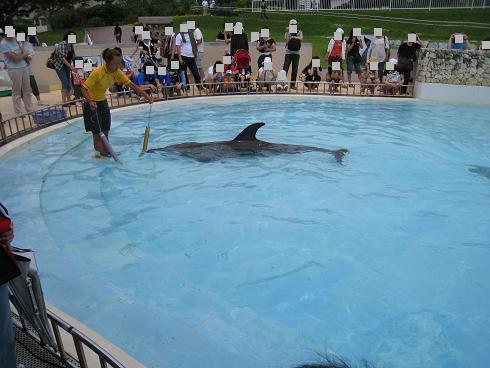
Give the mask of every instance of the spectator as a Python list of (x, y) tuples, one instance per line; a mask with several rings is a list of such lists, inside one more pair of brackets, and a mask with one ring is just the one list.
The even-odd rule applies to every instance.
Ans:
[[(262, 67), (263, 66), (263, 62), (266, 57), (268, 57), (272, 59), (272, 52), (276, 52), (276, 45), (275, 40), (269, 37), (260, 37), (256, 44), (256, 48), (259, 52), (261, 54), (258, 59), (258, 69)], [(262, 27), (267, 30), (270, 28), (266, 27)]]
[(363, 94), (367, 91), (371, 91), (371, 94), (375, 95), (374, 94), (376, 86), (379, 82), (379, 81), (376, 70), (371, 70), (371, 67), (370, 62), (366, 62), (366, 67), (362, 75), (361, 80), (361, 94)]
[[(184, 74), (185, 74), (182, 70), (178, 69), (170, 69), (167, 73), (168, 77), (165, 81), (165, 88), (169, 96), (172, 97), (176, 92), (178, 96), (182, 95), (182, 89), (185, 85), (185, 78)], [(177, 55), (174, 56), (174, 61), (178, 61)]]
[(207, 0), (203, 0), (202, 3), (202, 15), (207, 15), (208, 7), (209, 4)]
[(262, 87), (265, 87), (267, 91), (271, 91), (271, 88), (272, 82), (276, 80), (276, 74), (273, 69), (271, 70), (267, 70), (265, 69), (265, 65), (266, 63), (270, 63), (272, 62), (270, 58), (266, 57), (264, 61), (264, 66), (259, 69), (258, 73), (257, 82), (257, 86), (259, 90), (262, 90)]
[(235, 27), (235, 28), (239, 28), (243, 29), (241, 34), (235, 33), (233, 33), (231, 37), (230, 48), (230, 53), (233, 57), (234, 56), (237, 50), (242, 49), (246, 50), (248, 52), (249, 51), (248, 38), (243, 28), (243, 24), (240, 22), (236, 22)]
[(211, 0), (210, 7), (210, 15), (213, 16), (214, 14), (215, 4), (215, 0)]
[(195, 30), (194, 31), (194, 36), (197, 46), (197, 55), (195, 59), (196, 61), (196, 66), (197, 66), (201, 81), (202, 79), (203, 81), (204, 74), (202, 64), (203, 64), (204, 52), (204, 38), (201, 30), (196, 26)]
[[(297, 29), (297, 32), (293, 33), (289, 32), (289, 27), (286, 27), (285, 37), (286, 45), (285, 59), (284, 60), (283, 69), (288, 73), (290, 65), (292, 64), (291, 79), (291, 89), (296, 89), (296, 80), (300, 57), (301, 42), (303, 38), (303, 34), (301, 30)], [(291, 19), (289, 23), (290, 26), (297, 26), (297, 22), (295, 19)]]
[(278, 74), (276, 80), (276, 91), (283, 92), (287, 92), (289, 88), (289, 82), (287, 79), (287, 75), (285, 70), (281, 70)]
[(71, 91), (72, 87), (71, 80), (71, 72), (76, 70), (72, 64), (72, 62), (76, 55), (72, 44), (67, 42), (70, 35), (76, 35), (76, 33), (72, 31), (68, 31), (64, 36), (62, 42), (58, 43), (55, 47), (53, 58), (53, 63), (55, 67), (56, 72), (61, 82), (62, 90), (61, 88), (62, 102), (64, 103), (69, 101), (71, 96)]
[(37, 47), (41, 46), (41, 44), (39, 39), (37, 35), (29, 35), (28, 37), (28, 41), (31, 45), (33, 47)]
[[(483, 50), (483, 42), (478, 48), (478, 50)], [(484, 41), (490, 41), (490, 37), (488, 37), (483, 40)]]
[(230, 65), (230, 68), (227, 69), (223, 77), (223, 92), (235, 92), (237, 86), (236, 82), (237, 78), (236, 70), (233, 65)]
[(189, 68), (199, 89), (202, 89), (200, 76), (198, 70), (195, 59), (197, 54), (197, 46), (196, 41), (194, 38), (194, 32), (181, 32), (176, 35), (175, 43), (180, 64), (187, 75), (187, 68)]
[(394, 70), (386, 71), (385, 75), (383, 79), (383, 89), (385, 94), (394, 95), (399, 94), (401, 86), (404, 84), (404, 78), (402, 74), (398, 71), (396, 65), (398, 60), (394, 59), (390, 59), (391, 63), (395, 64)]
[(225, 23), (223, 23), (223, 27), (222, 28), (216, 37), (216, 41), (219, 42), (223, 42), (226, 44), (230, 43), (231, 42), (231, 38), (232, 32), (228, 31), (225, 31)]
[(114, 30), (114, 34), (116, 42), (117, 43), (121, 43), (122, 34), (122, 30), (118, 23), (115, 27)]
[(163, 92), (163, 87), (162, 82), (157, 74), (156, 70), (152, 73), (147, 73), (147, 67), (155, 66), (149, 61), (147, 61), (138, 75), (135, 80), (135, 84), (146, 90), (150, 89), (151, 91), (156, 92), (160, 90)]
[(416, 53), (421, 47), (422, 42), (416, 33), (416, 42), (410, 42), (406, 41), (401, 44), (398, 49), (397, 55), (398, 61), (397, 67), (399, 72), (403, 74), (404, 83), (401, 89), (401, 94), (406, 94), (407, 90), (407, 86), (411, 79), (411, 75), (413, 68), (413, 64), (416, 60)]
[(83, 85), (82, 89), (82, 93), (84, 97), (83, 114), (86, 132), (92, 132), (93, 138), (93, 143), (95, 150), (99, 152), (101, 156), (110, 156), (100, 136), (101, 130), (107, 138), (109, 138), (109, 132), (111, 124), (111, 115), (108, 103), (105, 94), (106, 90), (116, 82), (120, 82), (128, 86), (151, 103), (154, 99), (140, 88), (130, 81), (124, 73), (119, 68), (122, 61), (122, 56), (116, 49), (105, 49), (102, 54), (105, 64), (94, 69)]
[[(464, 33), (457, 32), (452, 34), (448, 41), (448, 49), (459, 50), (466, 50), (470, 48), (472, 46), (470, 45), (468, 36)], [(463, 42), (461, 43), (457, 43), (456, 40), (456, 35), (462, 35)]]
[[(332, 62), (340, 62), (342, 69), (342, 63), (345, 59), (346, 43), (343, 37), (344, 32), (342, 28), (337, 28), (334, 33), (341, 34), (341, 40), (336, 40), (333, 38), (331, 38), (327, 47), (327, 51), (325, 57), (328, 64), (328, 73), (330, 77), (332, 70)], [(343, 68), (342, 71), (343, 73)]]
[(266, 18), (264, 19), (268, 19), (268, 17), (266, 13), (267, 9), (267, 5), (266, 0), (262, 0), (261, 3), (261, 19)]
[[(8, 281), (16, 275), (8, 273), (6, 269), (0, 267), (0, 278), (4, 281), (0, 286), (0, 360), (2, 368), (16, 368), (15, 337), (13, 327), (9, 300)], [(0, 250), (3, 254), (2, 257), (6, 257), (13, 258), (11, 247), (11, 243), (14, 237), (13, 225), (6, 208), (0, 203)]]
[(31, 112), (33, 108), (31, 97), (31, 90), (29, 76), (29, 72), (27, 60), (29, 57), (29, 53), (16, 41), (15, 34), (14, 37), (5, 37), (0, 42), (0, 50), (4, 55), (4, 59), (8, 74), (12, 82), (12, 98), (15, 112), (18, 116), (23, 113), (22, 106), (22, 101), (27, 112)]
[(390, 49), (388, 37), (381, 35), (377, 35), (371, 43), (369, 52), (368, 53), (368, 59), (371, 61), (378, 62), (378, 74), (379, 80), (382, 80), (384, 74), (385, 66), (385, 61), (389, 60), (390, 54)]
[(31, 90), (37, 101), (38, 105), (43, 106), (43, 105), (47, 105), (49, 104), (41, 99), (41, 98), (39, 89), (33, 72), (31, 66), (32, 60), (35, 54), (32, 44), (29, 42), (23, 42), (22, 47), (27, 51), (29, 55), (27, 59), (26, 60), (28, 64), (29, 78)]
[[(139, 51), (139, 57), (141, 64), (145, 63), (147, 59), (152, 59), (150, 60), (156, 61), (155, 56), (156, 54), (158, 41), (150, 37), (150, 39), (144, 39), (139, 35), (137, 35), (137, 40), (135, 49), (129, 57), (133, 57), (135, 53)], [(149, 27), (144, 27), (143, 31), (149, 31)]]
[(343, 81), (343, 75), (342, 70), (332, 70), (332, 71), (329, 77), (329, 81), (330, 83), (329, 88), (329, 92), (331, 93), (335, 93), (339, 92), (339, 86)]
[(313, 59), (319, 59), (319, 57), (315, 56), (314, 56), (308, 65), (303, 69), (302, 74), (302, 79), (306, 88), (311, 92), (312, 91), (316, 89), (318, 89), (319, 82), (321, 81), (321, 76), (322, 68), (320, 67), (313, 67)]
[(217, 66), (218, 64), (222, 65), (222, 61), (216, 61), (213, 66), (210, 66), (206, 71), (205, 77), (205, 81), (207, 84), (207, 89), (214, 93), (214, 92), (218, 91), (219, 87), (214, 83), (221, 83), (223, 80), (223, 73), (217, 71)]
[(349, 37), (346, 43), (347, 51), (347, 59), (346, 57), (347, 65), (347, 71), (348, 83), (351, 84), (352, 82), (351, 77), (352, 79), (352, 73), (354, 69), (359, 79), (362, 73), (361, 64), (362, 59), (360, 51), (364, 47), (363, 42), (361, 37), (353, 36), (353, 29), (352, 29)]

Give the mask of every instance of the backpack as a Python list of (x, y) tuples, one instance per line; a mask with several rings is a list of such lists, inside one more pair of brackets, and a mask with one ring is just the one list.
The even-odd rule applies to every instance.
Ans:
[(339, 58), (342, 57), (342, 41), (340, 40), (335, 40), (334, 43), (333, 47), (330, 54), (331, 57), (335, 57)]
[(295, 38), (291, 38), (288, 42), (287, 45), (287, 49), (291, 51), (299, 51), (301, 48), (301, 42), (299, 39)]

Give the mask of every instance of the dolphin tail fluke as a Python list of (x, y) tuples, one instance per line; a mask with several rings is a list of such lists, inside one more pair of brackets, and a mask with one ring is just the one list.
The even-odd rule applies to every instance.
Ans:
[(333, 151), (332, 154), (334, 155), (335, 159), (338, 163), (342, 163), (343, 157), (344, 159), (345, 154), (349, 152), (347, 149), (338, 149), (340, 150)]
[(261, 127), (265, 125), (266, 124), (262, 122), (259, 122), (252, 124), (245, 128), (238, 136), (233, 139), (236, 141), (252, 141), (257, 140), (256, 135), (257, 130)]

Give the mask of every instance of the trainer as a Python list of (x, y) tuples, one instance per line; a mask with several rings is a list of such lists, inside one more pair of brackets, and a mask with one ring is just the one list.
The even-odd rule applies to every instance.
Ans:
[(131, 82), (125, 74), (121, 71), (120, 67), (122, 64), (122, 55), (118, 50), (112, 49), (105, 49), (102, 54), (105, 64), (93, 70), (81, 88), (82, 94), (85, 100), (83, 106), (83, 114), (85, 126), (85, 130), (93, 133), (93, 143), (95, 150), (103, 156), (109, 157), (110, 155), (103, 143), (99, 135), (101, 130), (108, 139), (111, 125), (111, 115), (109, 105), (106, 99), (105, 93), (108, 88), (116, 83), (116, 82), (128, 86), (141, 96), (145, 98), (149, 103), (153, 103), (153, 97)]

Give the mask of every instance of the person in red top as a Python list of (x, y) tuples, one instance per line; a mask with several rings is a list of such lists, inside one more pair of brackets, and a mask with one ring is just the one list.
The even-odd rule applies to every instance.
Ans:
[[(15, 342), (9, 302), (8, 283), (6, 282), (0, 285), (0, 363), (3, 368), (16, 368)], [(0, 247), (4, 248), (0, 250), (2, 252), (7, 251), (11, 256), (11, 243), (14, 237), (13, 229), (13, 225), (6, 208), (0, 203)], [(0, 269), (0, 277), (5, 271), (4, 269)]]

